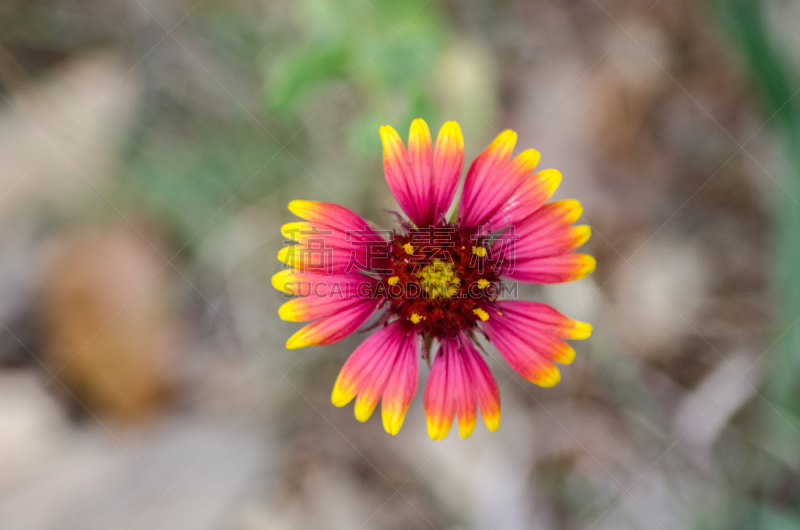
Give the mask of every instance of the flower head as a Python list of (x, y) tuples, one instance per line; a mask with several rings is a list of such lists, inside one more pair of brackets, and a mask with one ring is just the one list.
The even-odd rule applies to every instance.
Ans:
[(289, 338), (287, 348), (332, 344), (356, 331), (378, 312), (380, 329), (367, 338), (346, 361), (334, 385), (332, 402), (343, 407), (355, 398), (355, 418), (366, 422), (381, 399), (384, 429), (392, 435), (398, 432), (417, 389), (420, 354), (431, 366), (424, 399), (430, 437), (444, 439), (456, 417), (462, 438), (472, 433), (479, 409), (490, 432), (498, 429), (500, 418), (499, 389), (474, 341), (479, 336), (487, 337), (517, 374), (540, 386), (554, 386), (561, 378), (555, 363), (571, 364), (576, 352), (562, 339), (586, 339), (592, 326), (572, 320), (548, 305), (502, 298), (509, 281), (545, 284), (577, 280), (594, 271), (595, 261), (590, 255), (574, 253), (590, 236), (589, 226), (572, 226), (583, 212), (577, 200), (549, 202), (562, 177), (556, 169), (534, 172), (540, 157), (536, 150), (526, 150), (512, 158), (517, 136), (512, 130), (503, 131), (469, 167), (454, 220), (447, 219), (463, 170), (464, 146), (460, 126), (454, 121), (444, 123), (434, 144), (426, 122), (418, 118), (411, 125), (407, 148), (393, 127), (381, 126), (380, 133), (384, 149), (384, 167), (387, 183), (408, 219), (401, 217), (399, 229), (379, 231), (353, 212), (336, 204), (292, 200), (288, 209), (304, 221), (283, 225), (283, 235), (296, 244), (283, 248), (278, 257), (289, 267), (272, 277), (275, 288), (294, 296), (281, 307), (280, 316), (287, 321), (310, 322)]

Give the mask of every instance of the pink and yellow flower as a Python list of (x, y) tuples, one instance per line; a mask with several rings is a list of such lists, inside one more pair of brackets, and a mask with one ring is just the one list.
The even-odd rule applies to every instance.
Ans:
[(591, 325), (570, 319), (548, 305), (502, 298), (508, 280), (541, 284), (578, 280), (595, 270), (594, 257), (573, 252), (590, 238), (589, 226), (573, 226), (583, 211), (578, 201), (569, 200), (548, 202), (561, 181), (561, 173), (551, 169), (535, 172), (540, 154), (531, 148), (511, 158), (518, 137), (514, 131), (504, 130), (468, 168), (454, 222), (447, 219), (461, 177), (464, 159), (464, 142), (458, 123), (444, 123), (434, 144), (427, 124), (418, 118), (411, 125), (407, 148), (393, 127), (381, 126), (380, 133), (384, 149), (384, 171), (389, 188), (409, 220), (401, 219), (399, 228), (389, 232), (376, 229), (351, 210), (335, 204), (292, 200), (288, 209), (304, 221), (283, 225), (283, 235), (296, 244), (283, 248), (278, 257), (288, 268), (272, 277), (275, 288), (294, 296), (280, 308), (281, 319), (308, 323), (288, 339), (288, 349), (331, 344), (345, 338), (376, 317), (379, 328), (354, 351), (339, 373), (332, 394), (333, 405), (342, 407), (355, 399), (355, 417), (366, 422), (380, 400), (384, 429), (391, 434), (398, 433), (418, 386), (420, 355), (431, 367), (423, 399), (430, 437), (444, 439), (456, 418), (460, 435), (467, 438), (474, 430), (478, 410), (490, 431), (498, 430), (500, 419), (499, 389), (474, 340), (482, 334), (517, 373), (534, 384), (550, 388), (561, 380), (557, 364), (571, 364), (576, 353), (563, 339), (585, 339), (591, 335)]

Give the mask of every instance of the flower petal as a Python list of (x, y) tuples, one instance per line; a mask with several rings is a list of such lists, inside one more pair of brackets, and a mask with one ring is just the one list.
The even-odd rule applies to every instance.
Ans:
[(569, 253), (584, 244), (592, 234), (589, 226), (570, 226), (581, 216), (582, 208), (578, 201), (567, 200), (547, 204), (509, 229), (497, 239), (492, 248), (493, 256), (502, 257), (510, 270), (517, 264), (536, 259)]
[(364, 231), (378, 235), (370, 227), (368, 223), (358, 215), (350, 210), (338, 204), (314, 201), (294, 200), (289, 203), (288, 207), (291, 212), (297, 216), (312, 223), (324, 225), (340, 232), (357, 232)]
[(292, 201), (289, 205), (290, 211), (307, 221), (284, 224), (281, 231), (284, 237), (299, 244), (285, 247), (278, 253), (278, 259), (290, 267), (326, 273), (346, 272), (385, 267), (389, 248), (388, 243), (358, 215), (348, 209), (336, 204), (308, 201)]
[(298, 297), (285, 302), (279, 309), (279, 315), (282, 320), (294, 322), (308, 322), (329, 316), (348, 309), (352, 306), (361, 303), (360, 298), (335, 298), (315, 297)]
[(495, 380), (481, 355), (475, 348), (470, 340), (465, 337), (461, 342), (464, 359), (464, 365), (470, 375), (470, 379), (475, 390), (478, 404), (482, 415), (489, 431), (495, 432), (499, 427), (501, 412), (499, 390)]
[(401, 322), (396, 322), (381, 329), (365, 340), (352, 354), (339, 373), (332, 394), (332, 403), (340, 407), (346, 405), (356, 396), (355, 415), (359, 421), (367, 421), (385, 390), (388, 390), (389, 405), (384, 405), (384, 423), (389, 419), (395, 434), (403, 421), (405, 413), (416, 389), (416, 384), (411, 387), (408, 380), (414, 373), (408, 362), (410, 355), (416, 362), (416, 345), (417, 335)]
[(279, 316), (284, 320), (299, 322), (305, 322), (332, 315), (366, 299), (372, 298), (373, 288), (379, 282), (362, 274), (318, 274), (300, 269), (293, 271), (289, 270), (281, 271), (272, 277), (273, 283), (278, 289), (299, 296), (284, 303), (279, 310)]
[(336, 312), (315, 320), (299, 330), (289, 338), (286, 345), (287, 349), (296, 349), (308, 346), (317, 346), (333, 344), (353, 333), (366, 322), (375, 311), (381, 300), (375, 299), (367, 299), (357, 298), (344, 307), (336, 307)]
[(423, 400), (426, 413), (429, 437), (435, 440), (444, 439), (449, 431), (455, 415), (455, 396), (456, 392), (452, 350), (452, 342), (446, 341), (441, 347), (432, 365), (428, 379)]
[[(424, 186), (415, 174), (412, 166), (409, 162), (410, 157), (398, 133), (390, 125), (384, 125), (379, 129), (384, 151), (383, 159), (385, 176), (390, 190), (402, 209), (414, 224), (420, 225), (424, 221), (429, 204), (422, 204), (420, 196), (423, 192)], [(416, 129), (413, 122), (412, 130)]]
[(396, 345), (399, 337), (397, 323), (380, 329), (365, 340), (350, 356), (340, 371), (333, 389), (332, 398), (333, 404), (340, 407), (345, 405), (355, 398), (371, 376), (372, 372), (370, 368), (377, 362), (384, 362), (389, 357), (396, 355), (397, 351), (391, 347)]
[(455, 394), (454, 398), (459, 430), (459, 434), (461, 438), (467, 438), (474, 430), (476, 422), (476, 396), (469, 367), (466, 363), (466, 356), (470, 354), (458, 350), (458, 344), (452, 354), (451, 368), (453, 372), (453, 390)]
[(433, 170), (432, 195), (434, 199), (434, 210), (431, 214), (431, 221), (435, 222), (442, 216), (446, 216), (455, 195), (463, 169), (464, 155), (464, 142), (462, 132), (458, 123), (454, 121), (445, 122), (439, 131), (433, 155)]
[(596, 261), (591, 255), (570, 253), (557, 256), (516, 262), (505, 266), (502, 275), (507, 278), (528, 283), (545, 284), (563, 283), (578, 280), (592, 273), (596, 267)]
[(497, 211), (489, 220), (489, 224), (495, 229), (501, 229), (507, 226), (516, 224), (543, 206), (553, 195), (561, 182), (562, 176), (558, 170), (552, 169), (546, 169), (534, 174), (526, 180), (515, 190), (513, 194)]
[(455, 415), (457, 417), (460, 437), (466, 438), (474, 431), (478, 404), (489, 431), (496, 431), (499, 426), (500, 416), (499, 390), (488, 368), (470, 339), (461, 332), (458, 339), (444, 340), (433, 364), (426, 388), (424, 399), (430, 437), (435, 440), (441, 440), (448, 434)]
[(371, 293), (370, 288), (376, 284), (377, 280), (363, 274), (356, 273), (344, 274), (324, 274), (302, 269), (285, 269), (273, 275), (271, 280), (274, 288), (287, 294), (305, 297), (312, 296), (346, 298), (354, 296), (368, 297)]
[(431, 215), (434, 206), (432, 192), (432, 169), (433, 163), (432, 140), (429, 128), (426, 122), (421, 119), (414, 119), (410, 127), (408, 142), (408, 157), (411, 170), (412, 179), (410, 186), (418, 215), (418, 219), (411, 219), (417, 226), (427, 227), (432, 221)]
[(463, 167), (463, 137), (459, 125), (453, 121), (447, 122), (442, 126), (433, 149), (430, 131), (425, 121), (421, 119), (415, 119), (411, 124), (407, 151), (397, 131), (387, 125), (381, 127), (380, 133), (384, 149), (384, 168), (386, 179), (390, 189), (404, 212), (417, 227), (425, 227), (436, 224), (444, 217), (454, 197)]
[(419, 366), (418, 351), (418, 340), (416, 334), (408, 334), (400, 347), (400, 351), (382, 397), (382, 420), (386, 432), (395, 436), (399, 431), (404, 421), (407, 410), (417, 391)]
[(462, 225), (474, 228), (486, 223), (511, 199), (515, 192), (534, 170), (540, 158), (540, 153), (530, 148), (509, 161), (518, 136), (514, 131), (506, 130), (498, 136), (486, 150), (476, 158), (467, 173), (459, 213)]
[(513, 369), (527, 380), (541, 386), (553, 386), (559, 382), (560, 374), (553, 363), (570, 364), (574, 358), (575, 354), (571, 347), (560, 338), (577, 339), (589, 338), (592, 329), (590, 325), (570, 319), (551, 307), (544, 304), (520, 301), (502, 301), (497, 303), (498, 312), (482, 323), (483, 328), (490, 340)]

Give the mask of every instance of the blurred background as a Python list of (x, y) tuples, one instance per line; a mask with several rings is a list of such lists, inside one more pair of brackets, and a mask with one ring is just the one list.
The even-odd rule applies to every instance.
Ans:
[[(0, 528), (14, 530), (175, 529), (800, 529), (800, 168), (799, 2), (788, 0), (504, 0), (490, 3), (470, 0), (2, 0), (0, 15)], [(543, 167), (558, 167), (565, 177), (557, 198), (580, 198), (595, 233), (587, 248), (599, 259), (597, 273), (579, 282), (521, 291), (595, 327), (554, 390), (530, 386), (492, 355), (489, 362), (500, 387), (504, 420), (495, 435), (479, 425), (470, 439), (428, 440), (420, 390), (398, 437), (385, 435), (378, 415), (363, 425), (329, 401), (337, 372), (363, 334), (326, 348), (286, 351), (284, 341), (298, 326), (277, 319), (281, 296), (270, 287), (289, 199), (335, 201), (386, 227), (396, 206), (383, 179), (378, 126), (388, 122), (404, 134), (414, 116), (427, 119), (435, 131), (445, 119), (461, 122), (469, 161), (504, 127), (519, 132), (518, 147), (540, 150)]]

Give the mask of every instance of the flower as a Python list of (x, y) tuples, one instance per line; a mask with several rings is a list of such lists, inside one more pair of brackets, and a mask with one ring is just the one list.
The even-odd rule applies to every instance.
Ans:
[(547, 203), (562, 180), (560, 172), (550, 169), (533, 173), (541, 155), (530, 148), (511, 158), (518, 135), (510, 130), (503, 131), (469, 167), (454, 221), (447, 219), (463, 171), (464, 145), (460, 126), (454, 120), (443, 124), (434, 146), (427, 123), (417, 118), (411, 125), (407, 148), (392, 126), (380, 127), (386, 181), (408, 220), (401, 217), (399, 230), (379, 231), (349, 209), (324, 202), (292, 201), (288, 209), (304, 221), (283, 225), (282, 234), (296, 244), (283, 248), (278, 257), (288, 267), (272, 277), (275, 288), (294, 296), (279, 309), (284, 320), (310, 322), (289, 338), (287, 348), (332, 344), (355, 332), (377, 313), (377, 330), (354, 351), (339, 373), (332, 394), (333, 405), (344, 406), (355, 398), (355, 417), (366, 422), (381, 399), (383, 426), (391, 435), (398, 432), (417, 389), (420, 352), (431, 368), (423, 398), (430, 438), (444, 439), (456, 417), (461, 438), (471, 435), (479, 409), (489, 430), (496, 431), (500, 421), (499, 389), (474, 340), (482, 334), (516, 372), (532, 383), (549, 388), (561, 379), (556, 363), (571, 364), (576, 352), (563, 339), (585, 339), (591, 335), (591, 325), (570, 319), (548, 305), (502, 298), (509, 281), (548, 284), (578, 280), (595, 270), (595, 258), (573, 252), (590, 238), (589, 226), (573, 226), (583, 210), (574, 199)]

